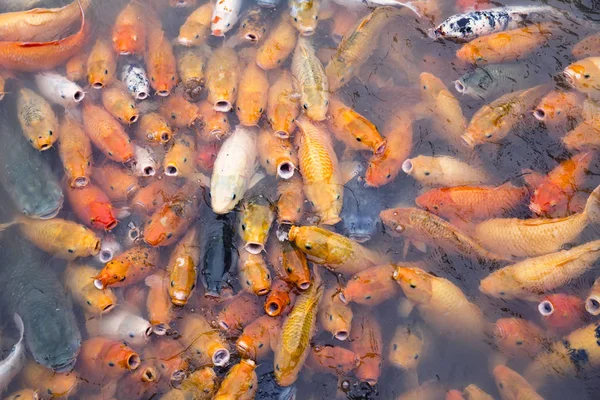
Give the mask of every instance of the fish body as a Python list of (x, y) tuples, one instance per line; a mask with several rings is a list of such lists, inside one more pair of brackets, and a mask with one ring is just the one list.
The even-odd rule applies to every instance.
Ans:
[(17, 99), (17, 111), (19, 120), (25, 137), (33, 147), (40, 151), (49, 150), (59, 138), (58, 120), (51, 106), (43, 97), (29, 89), (25, 88), (20, 88)]
[(400, 285), (408, 300), (418, 308), (419, 314), (427, 324), (438, 332), (454, 339), (468, 343), (473, 340), (482, 339), (487, 327), (484, 315), (477, 305), (469, 301), (460, 288), (446, 279), (434, 276), (416, 267), (398, 267), (394, 273), (394, 277)]
[(584, 308), (584, 303), (580, 297), (563, 293), (554, 293), (546, 296), (538, 305), (538, 310), (542, 317), (543, 323), (548, 330), (561, 334), (567, 334), (584, 325), (587, 319), (587, 315)]
[(473, 70), (466, 73), (454, 82), (455, 88), (459, 93), (474, 98), (489, 101), (511, 92), (518, 90), (531, 81), (533, 73), (527, 63), (507, 63), (503, 64), (493, 64), (482, 66), (478, 66)]
[(531, 198), (529, 208), (536, 214), (542, 216), (562, 217), (568, 215), (569, 206), (572, 199), (580, 188), (581, 188), (587, 177), (587, 171), (594, 157), (591, 152), (577, 154), (572, 158), (562, 162), (550, 172), (535, 190)]
[(599, 56), (600, 54), (600, 34), (596, 33), (586, 37), (573, 46), (572, 51), (572, 55), (578, 59), (586, 58), (584, 57)]
[(463, 393), (463, 397), (467, 400), (494, 400), (494, 397), (493, 397), (474, 384), (471, 384), (464, 388)]
[(113, 86), (106, 88), (102, 91), (102, 102), (104, 109), (123, 124), (129, 125), (135, 123), (139, 117), (139, 111), (136, 106), (135, 99), (130, 94), (124, 86), (118, 85), (113, 85)]
[(355, 241), (362, 243), (369, 241), (375, 235), (381, 227), (379, 214), (384, 208), (384, 196), (375, 188), (366, 185), (365, 178), (359, 173), (344, 185), (343, 206), (340, 214), (343, 231), (346, 236)]
[(148, 33), (148, 43), (147, 50), (145, 54), (145, 60), (151, 87), (155, 90), (157, 95), (164, 97), (169, 96), (175, 87), (178, 81), (177, 66), (175, 57), (172, 46), (161, 26), (152, 23)]
[(211, 212), (208, 212), (202, 215), (206, 215), (205, 227), (200, 244), (201, 248), (202, 276), (204, 286), (206, 290), (206, 295), (214, 297), (219, 297), (221, 290), (227, 283), (230, 271), (236, 263), (236, 251), (233, 245), (235, 234), (234, 228), (235, 222), (235, 217), (230, 215), (218, 215)]
[(448, 156), (428, 156), (420, 155), (416, 157), (408, 159), (402, 164), (402, 170), (423, 185), (431, 187), (440, 186), (454, 186), (483, 184), (489, 182), (490, 178), (486, 172), (479, 168), (456, 158)]
[(299, 223), (303, 213), (304, 201), (303, 184), (302, 179), (297, 173), (289, 179), (285, 180), (279, 180), (277, 184), (277, 221), (281, 224), (295, 224)]
[(340, 221), (340, 214), (343, 204), (343, 188), (336, 155), (330, 139), (324, 129), (312, 123), (305, 117), (300, 117), (297, 122), (301, 131), (298, 154), (300, 171), (302, 175), (306, 197), (311, 203), (322, 224), (332, 225)]
[(494, 342), (502, 353), (512, 358), (519, 358), (532, 359), (542, 350), (546, 340), (546, 334), (543, 329), (533, 322), (524, 319), (514, 318), (501, 318), (496, 321), (493, 331)]
[(268, 94), (267, 111), (267, 118), (272, 128), (276, 135), (282, 138), (289, 138), (296, 128), (295, 121), (299, 114), (298, 102), (296, 100), (295, 85), (292, 76), (289, 71), (285, 70), (281, 73), (269, 88)]
[(17, 236), (4, 242), (1, 260), (3, 266), (0, 270), (0, 277), (4, 283), (4, 288), (0, 294), (4, 310), (9, 313), (17, 313), (23, 320), (27, 347), (36, 362), (57, 372), (67, 372), (73, 368), (81, 345), (81, 336), (73, 310), (73, 306), (63, 289), (63, 283), (47, 263), (47, 255)]
[(205, 364), (212, 364), (216, 366), (223, 366), (227, 364), (230, 358), (229, 347), (228, 343), (221, 335), (219, 331), (212, 328), (208, 320), (201, 314), (189, 314), (182, 322), (180, 330), (182, 338), (181, 341), (188, 350), (194, 363)]
[(596, 95), (600, 89), (600, 57), (589, 57), (577, 61), (571, 64), (564, 69), (563, 74), (569, 84), (579, 92), (592, 95)]
[(290, 17), (293, 25), (295, 26), (302, 36), (312, 36), (316, 30), (318, 22), (318, 16), (321, 4), (321, 0), (289, 0), (288, 4)]
[(206, 62), (206, 57), (201, 52), (194, 49), (188, 49), (177, 54), (177, 61), (178, 71), (184, 91), (184, 98), (189, 101), (199, 101), (203, 91), (205, 83), (204, 70)]
[(199, 233), (197, 228), (192, 226), (176, 245), (171, 254), (167, 268), (171, 283), (168, 287), (168, 292), (171, 297), (172, 303), (179, 306), (185, 305), (189, 299), (196, 285), (197, 276), (200, 259), (200, 254)]
[(198, 400), (211, 400), (213, 397), (217, 389), (217, 376), (212, 367), (206, 367), (195, 371), (185, 378), (180, 384), (181, 386), (177, 388), (173, 388), (160, 397), (161, 400), (183, 400), (187, 398), (192, 398)]
[(86, 77), (87, 69), (87, 54), (79, 53), (72, 57), (66, 62), (65, 67), (65, 74), (68, 79), (74, 82), (84, 81)]
[(92, 174), (93, 179), (110, 200), (117, 202), (121, 201), (125, 201), (131, 197), (139, 189), (138, 180), (129, 170), (117, 164), (108, 164), (108, 163), (102, 166), (94, 167)]
[(222, 47), (213, 51), (208, 61), (205, 74), (206, 78), (208, 94), (208, 102), (212, 104), (214, 109), (221, 112), (226, 112), (232, 109), (237, 97), (237, 89), (240, 77), (240, 71), (238, 58), (236, 53), (233, 49), (226, 47)]
[(257, 126), (259, 121), (267, 107), (269, 84), (266, 72), (255, 63), (253, 58), (241, 73), (238, 89), (238, 97), (236, 107), (236, 114), (240, 120), (240, 124), (246, 126)]
[(225, 214), (231, 211), (243, 198), (249, 185), (250, 180), (255, 170), (255, 166), (257, 159), (257, 143), (256, 132), (249, 128), (238, 126), (229, 138), (227, 138), (220, 149), (214, 164), (211, 182), (211, 205), (214, 212), (218, 214)]
[(325, 290), (318, 312), (318, 319), (319, 323), (324, 330), (330, 333), (336, 340), (344, 341), (348, 339), (351, 331), (353, 316), (352, 308), (338, 296), (339, 289), (335, 286)]
[(365, 382), (372, 386), (376, 385), (381, 374), (383, 345), (382, 332), (379, 322), (369, 310), (361, 309), (353, 320), (350, 338), (350, 347), (354, 352), (359, 360), (355, 373), (357, 377), (361, 382)]
[(134, 63), (124, 65), (121, 74), (121, 80), (125, 85), (133, 97), (137, 100), (144, 100), (149, 96), (150, 90), (150, 83), (145, 70), (141, 65)]
[(82, 101), (85, 95), (83, 89), (77, 84), (71, 81), (62, 75), (52, 72), (43, 72), (35, 75), (35, 82), (42, 95), (52, 103), (61, 105), (67, 108), (72, 108)]
[(323, 67), (316, 55), (313, 47), (309, 39), (300, 37), (297, 41), (296, 47), (292, 61), (291, 72), (296, 79), (298, 84), (298, 88), (301, 94), (300, 103), (305, 114), (313, 121), (323, 121), (326, 117), (329, 105), (329, 89), (328, 80)]
[(346, 84), (359, 72), (360, 68), (373, 52), (377, 46), (380, 34), (387, 24), (395, 18), (401, 11), (397, 8), (385, 6), (386, 7), (378, 7), (364, 18), (358, 21), (355, 25), (342, 40), (327, 66), (326, 71), (330, 89), (334, 91)]
[(59, 141), (58, 152), (60, 156), (70, 187), (84, 187), (89, 183), (92, 169), (92, 161), (93, 161), (91, 141), (84, 131), (81, 125), (68, 115), (65, 115), (61, 121), (59, 128), (61, 132)]
[(214, 146), (218, 145), (217, 150), (220, 148), (222, 142), (231, 132), (231, 128), (227, 112), (216, 111), (212, 104), (205, 100), (200, 102), (198, 106), (198, 111), (202, 118), (196, 125), (196, 133), (198, 137)]
[(242, 289), (250, 293), (260, 296), (266, 295), (269, 291), (271, 287), (271, 274), (263, 257), (261, 254), (255, 254), (245, 251), (240, 254), (238, 266), (238, 276)]
[(65, 282), (65, 286), (72, 296), (74, 301), (89, 315), (98, 316), (103, 315), (113, 310), (117, 303), (117, 297), (110, 288), (99, 290), (94, 286), (94, 278), (99, 272), (97, 269), (88, 265), (81, 265), (70, 263), (64, 273)]
[(475, 64), (502, 63), (508, 61), (513, 61), (527, 56), (537, 48), (547, 42), (550, 38), (551, 34), (550, 30), (551, 26), (549, 22), (540, 24), (530, 25), (521, 28), (495, 33), (477, 38), (468, 43), (464, 44), (456, 53), (457, 59), (467, 62)]
[(484, 220), (501, 216), (510, 211), (514, 210), (526, 200), (530, 193), (528, 187), (516, 187), (509, 182), (500, 186), (462, 186), (435, 188), (428, 191), (417, 197), (415, 201), (418, 207), (450, 221), (459, 220), (463, 221)]
[(168, 288), (171, 287), (169, 275), (163, 271), (158, 272), (148, 276), (144, 279), (144, 283), (149, 287), (148, 294), (146, 301), (146, 308), (149, 322), (152, 326), (152, 332), (160, 336), (165, 335), (170, 328), (170, 323), (173, 317), (172, 312), (172, 303)]
[(248, 359), (242, 359), (239, 363), (233, 366), (229, 371), (223, 380), (213, 400), (227, 400), (231, 399), (248, 400), (253, 400), (258, 389), (258, 379), (255, 371), (256, 367), (256, 363), (252, 360)]
[(159, 253), (157, 249), (138, 245), (129, 249), (115, 257), (105, 265), (98, 275), (94, 276), (94, 285), (99, 289), (103, 289), (109, 286), (118, 287), (122, 287), (134, 284), (143, 280), (147, 276), (151, 274), (158, 265), (159, 261)]
[(180, 45), (191, 47), (192, 46), (198, 46), (204, 43), (209, 33), (213, 11), (214, 6), (212, 1), (201, 6), (190, 14), (184, 23), (180, 28), (177, 40)]
[(313, 283), (310, 288), (298, 296), (294, 306), (283, 323), (275, 352), (274, 365), (275, 378), (278, 384), (282, 386), (290, 386), (295, 382), (299, 374), (310, 351), (310, 341), (314, 334), (316, 329), (316, 320), (320, 302), (323, 295), (323, 286), (319, 283)]
[(532, 88), (521, 90), (511, 93), (506, 94), (488, 104), (481, 107), (473, 116), (469, 124), (465, 133), (462, 137), (467, 146), (472, 148), (480, 144), (488, 142), (497, 142), (507, 137), (512, 130), (517, 124), (524, 114), (529, 113), (550, 88), (546, 85), (539, 85)]
[(275, 218), (275, 207), (271, 200), (263, 194), (256, 193), (250, 196), (245, 197), (241, 205), (241, 214), (239, 224), (240, 229), (238, 231), (246, 251), (253, 254), (258, 254), (263, 251), (273, 222)]
[(241, 292), (230, 299), (217, 315), (217, 321), (220, 329), (231, 334), (237, 334), (263, 314), (262, 299), (255, 295), (245, 292)]
[(168, 120), (171, 127), (180, 129), (191, 128), (200, 120), (201, 116), (197, 104), (189, 101), (185, 98), (183, 94), (179, 92), (175, 92), (161, 101), (158, 112), (162, 115), (165, 120)]
[(121, 55), (138, 54), (142, 54), (146, 49), (146, 37), (147, 33), (146, 26), (146, 22), (144, 18), (144, 11), (141, 5), (134, 1), (132, 1), (121, 10), (116, 19), (112, 31), (112, 42), (114, 51)]
[(281, 318), (277, 318), (267, 315), (263, 315), (245, 327), (242, 334), (235, 343), (239, 353), (246, 357), (258, 362), (267, 358), (272, 353), (272, 345), (276, 338), (281, 328)]
[(19, 133), (20, 125), (15, 120), (8, 119), (6, 112), (0, 115), (1, 122), (0, 127), (0, 147), (11, 150), (3, 153), (3, 161), (0, 167), (0, 182), (16, 207), (23, 214), (31, 218), (50, 219), (56, 216), (62, 207), (64, 200), (63, 192), (48, 163)]
[(292, 226), (289, 232), (289, 240), (308, 256), (309, 260), (326, 267), (337, 272), (341, 272), (345, 274), (353, 274), (368, 267), (385, 263), (385, 256), (382, 256), (375, 252), (364, 247), (348, 238), (325, 229), (314, 226)]
[(499, 392), (501, 395), (502, 400), (517, 400), (521, 399), (536, 400), (543, 400), (542, 396), (538, 394), (529, 382), (515, 371), (503, 365), (499, 365), (494, 368), (493, 373)]
[(365, 269), (353, 275), (348, 281), (346, 285), (340, 293), (339, 297), (345, 303), (353, 302), (359, 304), (370, 306), (376, 306), (387, 300), (396, 296), (400, 291), (398, 286), (393, 277), (396, 266), (392, 264), (382, 264), (384, 265), (375, 266)]
[(444, 220), (428, 212), (414, 208), (396, 208), (382, 211), (380, 215), (382, 222), (389, 231), (392, 236), (401, 236), (408, 238), (417, 243), (425, 243), (433, 246), (437, 246), (448, 252), (456, 252), (463, 255), (474, 258), (481, 262), (507, 261), (501, 256), (488, 251), (473, 239), (451, 224)]
[(257, 65), (266, 70), (273, 69), (279, 67), (295, 49), (297, 40), (298, 32), (288, 19), (284, 17), (275, 26), (262, 44), (257, 50), (256, 59)]
[(453, 15), (437, 26), (431, 33), (433, 39), (443, 38), (451, 40), (470, 41), (479, 37), (509, 30), (517, 29), (533, 15), (537, 14), (544, 15), (555, 13), (555, 8), (548, 6), (511, 6), (507, 7), (500, 7), (481, 10), (477, 10)]
[(94, 145), (98, 148), (110, 159), (117, 162), (126, 162), (130, 160), (134, 157), (134, 148), (128, 135), (121, 124), (107, 111), (103, 108), (93, 104), (90, 102), (86, 102), (83, 107), (83, 125), (85, 131)]
[(375, 187), (381, 187), (393, 181), (398, 175), (402, 169), (403, 163), (409, 156), (412, 150), (413, 144), (413, 117), (410, 112), (402, 111), (392, 116), (386, 125), (384, 131), (387, 144), (382, 154), (374, 154), (369, 161), (365, 177), (365, 181), (367, 185)]
[(579, 235), (588, 225), (597, 223), (599, 215), (600, 188), (597, 188), (589, 197), (583, 212), (568, 217), (549, 219), (527, 219), (523, 220), (514, 218), (510, 219), (491, 219), (476, 225), (474, 229), (473, 238), (489, 250), (503, 254), (519, 257), (534, 257), (559, 251), (565, 244), (576, 243)]
[(339, 346), (325, 345), (313, 345), (307, 361), (307, 365), (319, 372), (324, 373), (330, 373), (336, 376), (345, 376), (351, 373), (356, 368), (360, 361), (354, 351)]
[(270, 292), (267, 295), (264, 308), (266, 313), (271, 317), (275, 317), (289, 311), (288, 307), (295, 303), (295, 295), (292, 291), (292, 285), (281, 279), (277, 279), (272, 283)]
[[(0, 67), (13, 71), (32, 72), (51, 70), (64, 63), (80, 51), (85, 43), (89, 29), (85, 23), (85, 14), (82, 2), (77, 1), (81, 17), (81, 26), (79, 31), (67, 37), (58, 40), (37, 42), (5, 41), (0, 42)], [(64, 28), (62, 22), (50, 17), (51, 20), (59, 23), (60, 29)]]
[(116, 56), (111, 46), (108, 41), (100, 37), (95, 43), (88, 56), (87, 63), (87, 71), (88, 83), (95, 89), (101, 89), (112, 83), (115, 79), (117, 64)]
[(270, 256), (269, 260), (277, 276), (286, 282), (293, 285), (301, 290), (305, 290), (309, 288), (311, 284), (311, 273), (306, 256), (302, 251), (287, 241), (279, 243), (273, 243), (267, 254)]
[(141, 362), (139, 355), (130, 347), (120, 341), (101, 337), (93, 337), (83, 342), (81, 353), (77, 363), (82, 377), (93, 382), (103, 381), (105, 379), (118, 379), (128, 372), (136, 370), (140, 366)]
[(0, 361), (0, 392), (3, 392), (25, 365), (26, 357), (26, 353), (24, 337), (24, 325), (21, 318), (18, 314), (14, 314), (14, 321), (17, 327), (20, 336), (18, 342), (13, 347), (9, 355), (4, 359)]
[(211, 20), (211, 32), (213, 36), (223, 36), (233, 28), (238, 21), (243, 2), (242, 0), (223, 0), (221, 1), (216, 1), (214, 7)]

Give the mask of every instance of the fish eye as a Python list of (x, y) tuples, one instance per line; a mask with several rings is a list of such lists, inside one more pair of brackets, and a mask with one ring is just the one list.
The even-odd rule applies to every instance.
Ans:
[(499, 294), (499, 295), (504, 296), (505, 294), (505, 292), (504, 291), (500, 291)]
[(106, 68), (104, 71), (105, 76), (106, 75), (108, 75), (108, 71)]
[(246, 228), (246, 224), (242, 224), (241, 226), (242, 230), (244, 230), (245, 232)]
[(173, 279), (170, 283), (171, 287), (174, 287), (175, 285), (175, 283)]
[(91, 306), (91, 302), (88, 300), (87, 299), (86, 303)]
[(499, 388), (501, 388), (501, 390), (504, 386), (501, 382), (498, 384)]
[(308, 109), (308, 105), (306, 102), (303, 106), (303, 107), (306, 111)]
[(232, 196), (232, 200), (235, 200), (237, 196), (236, 196), (235, 192)]
[(491, 132), (489, 135), (488, 133), (485, 137), (489, 139), (489, 138), (493, 137), (492, 136)]
[(590, 78), (590, 74), (585, 74), (583, 75), (585, 79), (589, 79)]
[(438, 210), (438, 206), (436, 205), (434, 205), (433, 208), (434, 210)]
[(260, 108), (259, 111), (259, 113), (262, 113), (263, 112), (263, 108)]
[(227, 23), (226, 26), (226, 27), (230, 27), (231, 25), (231, 23)]
[(386, 179), (390, 179), (391, 177), (391, 173), (388, 173), (386, 177)]
[(419, 358), (419, 354), (415, 354), (414, 358), (415, 360)]
[(74, 250), (72, 249), (68, 249), (69, 254), (70, 253), (74, 253)]
[(294, 21), (297, 22), (298, 22), (298, 21), (297, 17), (294, 17)]
[(413, 290), (414, 289), (417, 287), (415, 284), (411, 283), (410, 286)]
[(307, 250), (311, 250), (312, 248), (313, 247), (309, 244), (305, 244), (305, 249)]
[(199, 39), (200, 35), (198, 34), (196, 34), (195, 37), (195, 39)]
[(242, 23), (242, 28), (246, 28), (246, 24), (247, 25), (245, 22), (243, 25)]
[(316, 20), (318, 20), (318, 15), (315, 15), (314, 18)]
[(429, 176), (430, 174), (430, 172), (426, 171), (424, 173), (425, 176)]

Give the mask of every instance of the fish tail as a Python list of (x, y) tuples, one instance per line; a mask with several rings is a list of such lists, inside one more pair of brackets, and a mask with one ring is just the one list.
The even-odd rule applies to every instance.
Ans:
[(0, 232), (4, 231), (11, 227), (20, 223), (19, 218), (7, 223), (0, 224)]
[(587, 219), (590, 224), (600, 224), (600, 185), (589, 195), (584, 211), (586, 215)]

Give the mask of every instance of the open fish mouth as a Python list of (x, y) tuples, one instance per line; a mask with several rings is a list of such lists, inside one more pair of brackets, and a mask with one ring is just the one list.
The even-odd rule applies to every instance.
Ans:
[(563, 75), (565, 79), (569, 85), (574, 86), (575, 78), (574, 74), (570, 71), (569, 70), (565, 70), (563, 73)]
[(370, 240), (371, 239), (371, 235), (367, 234), (352, 234), (348, 237), (353, 240), (359, 243), (364, 243)]

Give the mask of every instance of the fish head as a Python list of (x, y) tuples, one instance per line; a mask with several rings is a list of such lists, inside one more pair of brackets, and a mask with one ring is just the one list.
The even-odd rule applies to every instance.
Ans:
[(501, 269), (501, 270), (496, 271), (489, 275), (480, 282), (479, 290), (486, 295), (493, 297), (505, 299), (512, 299), (515, 297), (511, 289), (517, 288), (518, 284), (506, 270)]
[(86, 289), (88, 288), (91, 290), (86, 290), (85, 298), (88, 311), (97, 315), (101, 315), (106, 314), (113, 310), (117, 304), (117, 299), (115, 294), (109, 289), (99, 290), (91, 284), (90, 285), (86, 285)]
[(485, 98), (488, 91), (492, 90), (495, 82), (490, 72), (483, 68), (479, 67), (474, 70), (465, 74), (454, 82), (456, 92), (476, 98)]
[(520, 388), (522, 385), (524, 379), (514, 371), (503, 365), (499, 365), (494, 368), (493, 373), (496, 383), (498, 390), (501, 394), (501, 398), (519, 398)]
[(292, 24), (295, 26), (302, 36), (310, 36), (315, 33), (318, 23), (318, 16), (320, 5), (320, 1), (307, 0), (309, 1), (295, 1), (291, 3), (290, 12), (289, 12)]
[(108, 286), (116, 284), (125, 281), (126, 277), (126, 273), (129, 267), (129, 263), (118, 258), (115, 258), (107, 263), (105, 266), (95, 278), (94, 276), (94, 285), (97, 289), (101, 290), (107, 288)]
[(436, 182), (440, 181), (444, 172), (438, 165), (438, 162), (435, 157), (418, 156), (410, 159), (405, 160), (402, 164), (402, 169), (407, 175), (411, 176), (416, 180), (420, 182)]
[(422, 72), (419, 77), (420, 87), (422, 98), (430, 100), (434, 100), (435, 96), (441, 91), (447, 89), (443, 83), (439, 78), (432, 74), (427, 72)]
[(387, 232), (392, 236), (401, 236), (410, 237), (411, 234), (414, 228), (411, 221), (411, 208), (399, 208), (383, 210), (380, 214), (380, 218), (385, 227)]
[(86, 227), (82, 226), (82, 230), (83, 232), (79, 240), (78, 247), (80, 251), (78, 252), (73, 251), (73, 253), (82, 254), (93, 256), (97, 255), (100, 251), (102, 247), (101, 239), (96, 236), (95, 233), (90, 230)]
[(42, 196), (30, 196), (24, 199), (19, 205), (23, 214), (24, 215), (32, 218), (45, 220), (54, 218), (59, 213), (63, 206), (64, 200), (64, 196), (60, 187), (55, 182), (51, 181), (46, 183)]
[(542, 317), (545, 325), (554, 329), (562, 331), (571, 331), (579, 326), (584, 320), (584, 301), (577, 296), (561, 293), (548, 295), (538, 304), (538, 310)]
[(393, 338), (390, 347), (390, 354), (389, 359), (392, 364), (404, 371), (415, 370), (418, 366), (420, 362), (424, 344), (423, 332), (418, 327), (407, 325), (398, 327), (396, 333)]
[(245, 193), (247, 186), (247, 184), (242, 177), (226, 176), (217, 179), (211, 179), (211, 190), (210, 194), (211, 200), (211, 206), (214, 213), (219, 214), (226, 214), (233, 210), (242, 198)]
[(432, 282), (433, 276), (421, 269), (414, 267), (397, 267), (392, 277), (398, 282), (407, 298), (412, 302), (424, 305), (428, 304), (432, 296)]
[(103, 229), (107, 231), (114, 229), (117, 225), (117, 221), (113, 213), (112, 206), (106, 202), (100, 201), (92, 201), (89, 206), (90, 216), (90, 224), (94, 227), (98, 229)]
[(200, 45), (205, 41), (206, 37), (206, 27), (200, 23), (194, 22), (188, 22), (181, 26), (178, 38), (177, 40), (180, 45), (191, 47)]
[(374, 212), (369, 212), (372, 210), (367, 210), (363, 213), (359, 213), (359, 210), (353, 210), (356, 212), (348, 213), (342, 213), (342, 222), (347, 235), (353, 240), (359, 243), (363, 243), (369, 241), (376, 232), (379, 224), (379, 219), (378, 215), (381, 208), (376, 206)]
[(118, 28), (120, 29), (114, 31), (112, 37), (113, 47), (116, 52), (121, 55), (125, 55), (134, 54), (138, 53), (144, 50), (144, 38), (139, 37), (133, 26), (128, 25), (124, 25)]
[(563, 189), (558, 185), (548, 182), (549, 183), (544, 183), (537, 188), (533, 193), (529, 207), (531, 211), (540, 216), (545, 216), (556, 215), (556, 213), (562, 213), (566, 211), (568, 207), (568, 200), (567, 195)]
[(569, 85), (581, 92), (586, 93), (592, 93), (600, 89), (600, 69), (595, 57), (580, 60), (566, 67), (563, 73), (564, 76)]
[(424, 193), (416, 198), (415, 201), (416, 205), (424, 210), (436, 215), (440, 215), (445, 214), (450, 211), (454, 203), (450, 194), (447, 190), (439, 189), (433, 189), (429, 191)]
[(387, 146), (386, 147), (381, 155), (374, 155), (368, 165), (365, 175), (365, 184), (372, 187), (381, 187), (393, 181), (397, 176), (399, 169), (394, 165), (398, 162), (392, 159), (394, 158), (389, 156), (394, 150)]

